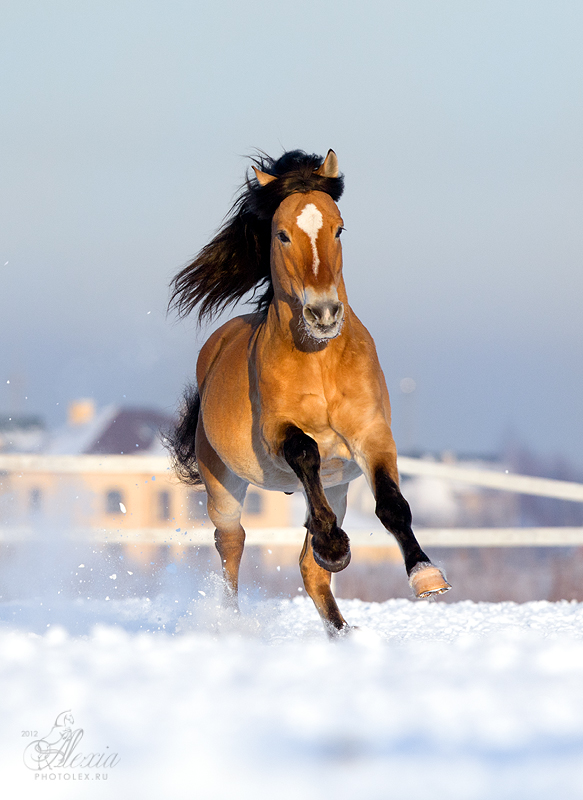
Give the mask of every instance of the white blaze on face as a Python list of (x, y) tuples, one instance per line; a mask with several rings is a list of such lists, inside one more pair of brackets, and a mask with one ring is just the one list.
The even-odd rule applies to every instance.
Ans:
[(303, 230), (308, 236), (311, 242), (313, 257), (313, 267), (314, 275), (317, 276), (319, 263), (319, 258), (316, 246), (316, 241), (319, 231), (323, 224), (323, 218), (319, 209), (312, 203), (304, 207), (302, 211), (298, 216), (296, 221), (299, 228)]

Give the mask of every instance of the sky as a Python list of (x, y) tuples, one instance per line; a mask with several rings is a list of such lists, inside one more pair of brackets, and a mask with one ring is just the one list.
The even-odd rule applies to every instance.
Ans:
[[(583, 465), (581, 298), (583, 238), (583, 7), (579, 2), (519, 0), (336, 2), (201, 2), (116, 0), (112, 2), (1, 0), (0, 15), (0, 412), (40, 413), (50, 426), (63, 422), (71, 399), (92, 396), (99, 404), (147, 405), (173, 412), (208, 331), (166, 313), (170, 278), (210, 239), (230, 207), (255, 147), (275, 156), (293, 147), (322, 154), (335, 149), (347, 184), (339, 205), (344, 219), (344, 273), (351, 305), (375, 338), (393, 403), (395, 433), (399, 447), (478, 453), (498, 453), (510, 436), (542, 454), (559, 454)], [(403, 377), (416, 381), (413, 394), (400, 391)]]

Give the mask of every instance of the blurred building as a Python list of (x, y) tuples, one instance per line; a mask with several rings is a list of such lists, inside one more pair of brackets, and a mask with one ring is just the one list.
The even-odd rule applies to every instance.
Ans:
[[(27, 527), (43, 519), (60, 522), (70, 529), (114, 530), (123, 538), (124, 531), (134, 539), (138, 533), (158, 539), (166, 534), (179, 533), (202, 527), (212, 527), (206, 512), (206, 495), (201, 487), (189, 487), (179, 482), (165, 460), (154, 457), (154, 468), (143, 466), (147, 459), (137, 459), (130, 456), (166, 456), (161, 436), (172, 426), (172, 418), (154, 409), (109, 407), (97, 411), (93, 400), (71, 402), (67, 422), (62, 428), (50, 433), (31, 425), (28, 437), (26, 428), (9, 430), (6, 435), (8, 445), (2, 449), (6, 453), (29, 453), (68, 457), (66, 472), (32, 470), (0, 471), (0, 524)], [(285, 527), (291, 524), (291, 507), (285, 495), (250, 487), (245, 502), (243, 523), (250, 527)], [(111, 471), (102, 469), (103, 463), (111, 465)], [(115, 456), (128, 456), (121, 460)]]
[(32, 415), (9, 414), (11, 415), (0, 415), (0, 453), (29, 453), (40, 452), (46, 447), (47, 433), (43, 420), (39, 417)]
[[(188, 487), (178, 481), (165, 458), (163, 435), (172, 427), (172, 417), (152, 408), (109, 406), (98, 410), (92, 399), (81, 399), (70, 403), (67, 422), (56, 431), (47, 431), (38, 417), (0, 417), (0, 454), (45, 454), (73, 459), (66, 472), (20, 470), (0, 472), (0, 523), (25, 527), (42, 519), (60, 520), (69, 527), (132, 532), (139, 531), (158, 539), (166, 533), (183, 533), (194, 527), (211, 527), (206, 511), (206, 496), (201, 487)], [(526, 497), (439, 478), (402, 476), (401, 488), (413, 511), (414, 525), (419, 528), (470, 528), (583, 525), (583, 505), (545, 498)], [(243, 525), (252, 528), (281, 528), (302, 526), (305, 518), (305, 503), (300, 492), (291, 497), (249, 486), (244, 508)], [(516, 448), (502, 459), (491, 457), (457, 457), (450, 453), (423, 458), (475, 468), (505, 471), (580, 481), (563, 462), (553, 467)], [(350, 485), (345, 530), (381, 529), (375, 514), (375, 500), (363, 476)], [(96, 468), (93, 459), (101, 457), (112, 466), (111, 471)], [(154, 457), (154, 467), (144, 467), (145, 462), (131, 456)]]
[(45, 452), (49, 454), (78, 455), (83, 454), (136, 455), (140, 454), (161, 455), (165, 453), (161, 436), (172, 426), (172, 417), (154, 409), (137, 407), (129, 408), (113, 405), (97, 410), (94, 400), (86, 398), (71, 402), (68, 409), (67, 423), (47, 437)]

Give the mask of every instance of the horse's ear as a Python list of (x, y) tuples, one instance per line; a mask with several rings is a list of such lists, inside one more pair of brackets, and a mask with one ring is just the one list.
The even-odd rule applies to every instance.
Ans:
[(263, 172), (254, 166), (252, 166), (253, 169), (258, 182), (263, 187), (265, 186), (274, 180), (276, 180), (276, 176), (271, 175), (267, 173)]
[(321, 176), (329, 178), (337, 178), (339, 174), (338, 158), (335, 152), (330, 148), (325, 159), (321, 166), (314, 172)]

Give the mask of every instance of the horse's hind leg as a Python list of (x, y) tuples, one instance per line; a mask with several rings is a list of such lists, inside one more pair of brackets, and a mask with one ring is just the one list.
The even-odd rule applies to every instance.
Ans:
[(225, 605), (238, 610), (238, 584), (239, 568), (244, 548), (245, 532), (240, 523), (242, 508), (248, 484), (233, 473), (223, 464), (206, 439), (200, 425), (197, 434), (197, 457), (199, 470), (207, 491), (208, 499), (208, 514), (215, 527), (215, 545), (221, 559), (222, 573), (224, 581), (224, 590), (223, 601)]

